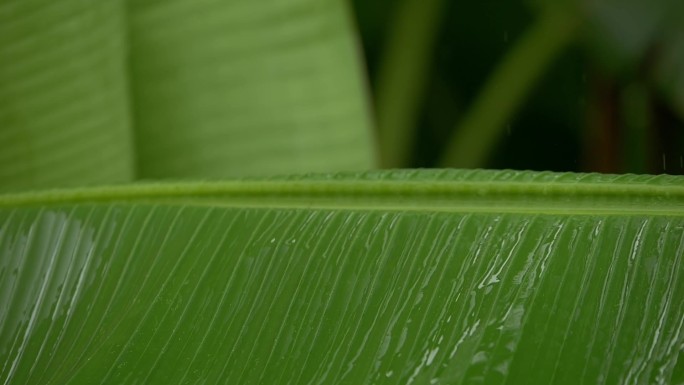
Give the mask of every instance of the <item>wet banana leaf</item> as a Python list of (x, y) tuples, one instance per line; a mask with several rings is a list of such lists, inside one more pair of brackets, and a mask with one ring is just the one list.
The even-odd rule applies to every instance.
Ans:
[(684, 382), (684, 179), (680, 177), (613, 176), (494, 171), (394, 171), (205, 183), (139, 185), (2, 196), (0, 204), (0, 382), (7, 384), (530, 384), (676, 384)]

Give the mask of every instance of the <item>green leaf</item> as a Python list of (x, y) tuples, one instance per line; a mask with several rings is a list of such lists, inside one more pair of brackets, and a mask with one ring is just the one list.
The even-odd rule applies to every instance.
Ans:
[(591, 39), (587, 43), (600, 62), (623, 80), (635, 77), (644, 77), (653, 81), (666, 101), (680, 116), (684, 116), (684, 77), (681, 70), (684, 60), (684, 3), (676, 0), (657, 0), (648, 2), (637, 0), (603, 0), (585, 3), (587, 17), (592, 27)]
[(135, 173), (133, 147), (130, 128), (126, 67), (125, 10), (121, 1), (86, 2), (75, 0), (46, 1), (40, 0), (4, 0), (0, 5), (0, 191), (132, 181)]
[(77, 0), (4, 0), (0, 7), (0, 191), (124, 182), (155, 178), (205, 178), (319, 171), (364, 170), (374, 165), (366, 96), (363, 87), (360, 63), (345, 1), (281, 0), (122, 1), (88, 2)]
[(125, 383), (328, 384), (458, 384), (462, 383), (551, 384), (678, 383), (684, 380), (684, 212), (684, 178), (669, 176), (600, 175), (446, 170), (338, 174), (215, 183), (154, 184), (9, 195), (0, 198), (0, 382), (15, 384)]
[(661, 33), (669, 12), (673, 11), (672, 6), (678, 1), (668, 0), (656, 0), (647, 2), (638, 0), (599, 0), (584, 4), (592, 31), (591, 38), (588, 42), (596, 57), (613, 72), (623, 75), (637, 73), (650, 48), (656, 41)]
[(405, 167), (410, 163), (411, 149), (419, 113), (424, 97), (433, 50), (443, 14), (445, 10), (445, 2), (441, 0), (404, 0), (399, 2), (399, 6), (392, 18), (388, 40), (384, 49), (379, 71), (376, 98), (377, 121), (381, 160), (383, 168), (396, 168)]
[(285, 174), (299, 172), (364, 170), (372, 167), (371, 133), (366, 99), (361, 80), (361, 70), (345, 0), (233, 0), (171, 1), (129, 0), (132, 92), (136, 115), (136, 132), (139, 176), (143, 178), (214, 177)]

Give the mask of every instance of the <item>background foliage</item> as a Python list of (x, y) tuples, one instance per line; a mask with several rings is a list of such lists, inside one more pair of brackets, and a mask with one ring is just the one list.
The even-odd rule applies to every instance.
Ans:
[[(681, 174), (684, 170), (684, 21), (684, 3), (676, 0), (455, 1), (439, 0), (310, 1), (270, 0), (252, 6), (242, 1), (161, 2), (119, 0), (95, 5), (73, 0), (45, 3), (41, 0), (5, 0), (0, 3), (0, 176), (5, 190), (166, 178), (213, 178), (311, 171), (360, 170), (375, 167), (451, 167)], [(376, 128), (375, 148), (371, 145), (372, 127)], [(364, 90), (364, 66), (368, 83)]]
[[(403, 156), (389, 164), (430, 167), (438, 165), (449, 142), (465, 127), (481, 133), (483, 118), (468, 128), (462, 122), (487, 98), (487, 114), (501, 116), (495, 140), (483, 150), (485, 156), (476, 162), (458, 161), (450, 165), (500, 168), (614, 172), (683, 173), (684, 138), (684, 3), (674, 0), (645, 1), (641, 0), (514, 1), (382, 0), (370, 1), (354, 0), (382, 132), (384, 118), (388, 125), (386, 137), (396, 135), (397, 120), (402, 121), (409, 132)], [(554, 9), (573, 24), (567, 36), (533, 49), (521, 60), (521, 68), (537, 65), (536, 77), (523, 92), (510, 99), (516, 107), (507, 110), (505, 104), (483, 91), (488, 85), (499, 96), (515, 86), (522, 71), (515, 71), (507, 78), (493, 76), (505, 63), (510, 62), (544, 21), (553, 17)], [(411, 70), (394, 68), (406, 61), (423, 59)], [(403, 97), (411, 100), (388, 102), (384, 99)], [(553, 29), (538, 36), (537, 40), (554, 33)], [(548, 57), (540, 66), (539, 53)]]

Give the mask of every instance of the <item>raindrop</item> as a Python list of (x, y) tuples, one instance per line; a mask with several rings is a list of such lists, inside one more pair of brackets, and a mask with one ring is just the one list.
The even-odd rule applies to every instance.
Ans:
[(429, 350), (426, 361), (426, 366), (430, 366), (434, 360), (434, 359), (437, 354), (439, 350), (439, 347), (436, 347), (435, 349)]
[(504, 42), (508, 42), (508, 31), (504, 31)]
[(663, 171), (666, 171), (667, 166), (666, 161), (666, 156), (663, 152), (662, 156), (663, 166)]

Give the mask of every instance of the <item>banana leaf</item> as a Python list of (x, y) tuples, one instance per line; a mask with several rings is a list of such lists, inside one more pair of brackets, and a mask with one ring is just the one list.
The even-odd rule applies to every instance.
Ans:
[(341, 0), (242, 0), (158, 1), (4, 0), (0, 2), (0, 192), (46, 188), (121, 183), (142, 179), (217, 178), (309, 172), (360, 171), (374, 166), (369, 113), (357, 50), (346, 4)]
[(568, 174), (502, 171), (406, 170), (198, 183), (165, 183), (36, 192), (0, 196), (0, 384), (458, 384), (680, 384), (684, 380), (684, 178), (671, 176)]

